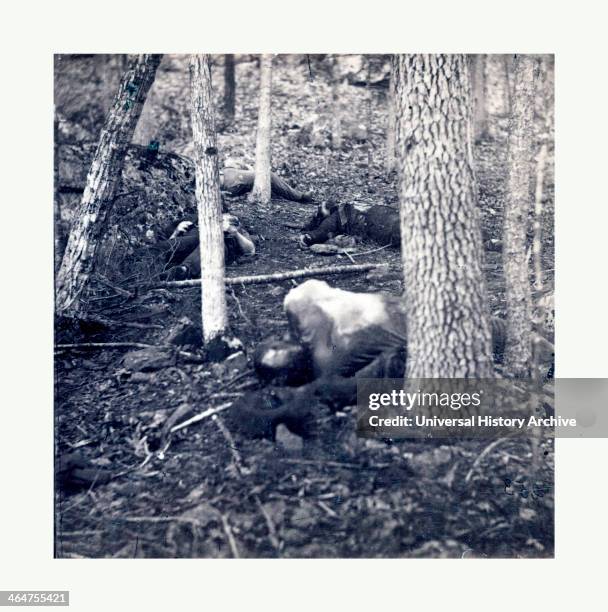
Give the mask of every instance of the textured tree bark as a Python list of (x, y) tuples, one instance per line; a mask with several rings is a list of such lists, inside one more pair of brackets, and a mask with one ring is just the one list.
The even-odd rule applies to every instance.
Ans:
[(249, 201), (265, 204), (269, 203), (271, 198), (270, 134), (271, 122), (271, 89), (272, 67), (272, 55), (264, 54), (260, 60), (260, 92), (256, 149), (255, 176), (253, 188), (249, 196)]
[(224, 241), (222, 222), (222, 215), (219, 180), (218, 158), (210, 68), (208, 55), (191, 55), (190, 62), (192, 127), (195, 151), (196, 196), (199, 222), (202, 299), (202, 316), (203, 338), (206, 343), (223, 334), (226, 328), (227, 319), (225, 288)]
[(120, 180), (126, 150), (131, 140), (162, 55), (137, 55), (122, 79), (119, 89), (100, 136), (100, 140), (87, 177), (85, 190), (69, 235), (68, 242), (56, 280), (56, 310), (59, 315), (74, 315), (82, 310), (80, 298), (93, 266), (98, 241), (103, 229), (108, 211), (111, 206), (116, 187)]
[(235, 63), (234, 54), (224, 54), (224, 124), (226, 127), (231, 125), (234, 121), (235, 113), (235, 96), (236, 92), (235, 71)]
[(469, 63), (471, 76), (473, 112), (473, 118), (474, 136), (476, 141), (480, 140), (484, 137), (486, 130), (485, 101), (484, 97), (485, 91), (485, 66), (486, 56), (482, 54), (469, 55)]
[(399, 167), (400, 209), (406, 307), (408, 314), (408, 363), (406, 376), (412, 378), (489, 377), (493, 375), (491, 356), (491, 336), (481, 264), (482, 243), (476, 208), (476, 189), (471, 150), (471, 110), (467, 64), (465, 55), (399, 55), (395, 61), (397, 129), (397, 152)]
[[(61, 205), (59, 197), (59, 159), (58, 155), (59, 123), (59, 119), (55, 108), (54, 117), (54, 272), (57, 273), (60, 267), (64, 248), (64, 235), (61, 217)], [(56, 62), (58, 60), (56, 55)]]
[(534, 214), (532, 254), (534, 263), (534, 289), (541, 292), (543, 288), (542, 247), (543, 191), (545, 168), (547, 157), (547, 143), (542, 143), (537, 160), (536, 173), (535, 200)]
[(515, 57), (514, 68), (515, 90), (509, 130), (506, 197), (504, 217), (503, 258), (507, 307), (507, 342), (505, 354), (506, 367), (511, 375), (518, 376), (528, 376), (530, 371), (531, 349), (531, 319), (530, 288), (526, 250), (526, 239), (530, 199), (531, 155), (534, 102), (534, 58), (529, 55), (519, 55)]
[(331, 135), (332, 149), (337, 150), (341, 150), (343, 145), (342, 128), (342, 102), (341, 98), (342, 82), (343, 81), (337, 56), (331, 56), (332, 76), (332, 106), (331, 129)]
[(395, 92), (395, 73), (394, 66), (395, 58), (392, 58), (391, 65), (392, 63), (389, 85), (389, 90), (387, 96), (387, 104), (388, 108), (387, 115), (386, 144), (386, 148), (385, 171), (388, 176), (396, 169), (396, 157), (395, 153), (396, 139)]

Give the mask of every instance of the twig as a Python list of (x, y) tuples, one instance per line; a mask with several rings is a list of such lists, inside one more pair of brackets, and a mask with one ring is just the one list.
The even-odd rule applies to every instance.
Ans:
[(277, 552), (280, 553), (280, 540), (279, 540), (276, 528), (272, 519), (266, 510), (261, 501), (258, 494), (254, 492), (253, 496), (256, 504), (261, 513), (265, 520), (267, 527), (271, 543)]
[[(264, 275), (235, 277), (225, 279), (225, 285), (244, 284), (262, 284), (286, 280), (316, 276), (356, 273), (364, 272), (381, 267), (385, 267), (387, 264), (378, 264), (369, 263), (365, 264), (346, 265), (303, 269)], [(166, 281), (153, 284), (153, 287), (177, 287), (182, 288), (200, 286), (200, 279), (190, 279), (179, 281)]]
[(334, 518), (337, 518), (338, 516), (336, 512), (332, 510), (329, 506), (322, 501), (318, 500), (317, 503), (321, 509), (322, 509), (330, 516)]
[(170, 432), (173, 433), (200, 421), (204, 419), (214, 415), (226, 409), (231, 406), (233, 402), (227, 402), (217, 407), (209, 409), (190, 418), (185, 421), (174, 426), (170, 430)]
[(356, 262), (348, 251), (348, 250), (345, 249), (340, 253), (347, 256), (346, 257), (350, 260), (352, 264), (356, 265)]
[(245, 314), (242, 308), (239, 298), (237, 297), (233, 287), (230, 288), (230, 289), (232, 297), (236, 303), (239, 312), (244, 320), (251, 326), (253, 326), (252, 322), (251, 321)]
[(245, 476), (248, 472), (244, 465), (233, 438), (229, 430), (219, 416), (213, 414), (212, 419), (224, 437), (231, 452), (235, 466), (240, 477)]
[[(99, 348), (103, 349), (126, 348), (139, 348), (144, 349), (153, 348), (168, 349), (175, 350), (175, 347), (168, 345), (153, 345), (135, 342), (110, 342), (106, 343), (77, 343), (59, 344), (55, 345), (55, 351), (59, 351), (73, 349), (90, 349)], [(194, 360), (201, 361), (200, 357), (187, 351), (177, 350), (177, 354), (185, 358)]]
[(104, 276), (100, 274), (96, 274), (95, 278), (100, 282), (114, 290), (118, 294), (128, 298), (132, 298), (134, 297), (132, 293), (126, 290), (112, 282)]
[(480, 463), (482, 459), (490, 453), (497, 447), (501, 444), (510, 439), (510, 437), (506, 436), (508, 437), (499, 438), (488, 445), (478, 456), (475, 460), (465, 478), (465, 484), (469, 483), (475, 470)]
[(98, 348), (154, 348), (153, 345), (135, 342), (111, 342), (107, 343), (83, 343), (61, 344), (55, 345), (55, 350), (77, 349)]
[[(223, 422), (220, 417), (213, 416), (213, 419), (227, 442), (232, 454), (238, 477), (243, 480), (247, 473), (235, 444), (234, 440), (230, 432)], [(258, 494), (254, 492), (251, 494), (267, 525), (270, 540), (277, 553), (280, 553), (280, 543), (275, 526), (270, 516), (265, 509)]]
[(234, 558), (240, 558), (240, 555), (236, 541), (226, 516), (220, 513), (220, 516), (223, 527), (225, 533), (231, 550)]
[(371, 254), (376, 252), (381, 251), (391, 246), (393, 244), (391, 243), (386, 244), (386, 245), (366, 251), (361, 252), (357, 253), (357, 252), (351, 254), (354, 256), (358, 256)]

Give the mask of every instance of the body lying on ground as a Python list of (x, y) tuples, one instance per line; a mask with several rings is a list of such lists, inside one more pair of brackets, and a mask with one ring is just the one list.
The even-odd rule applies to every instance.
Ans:
[[(191, 215), (178, 223), (158, 232), (162, 240), (150, 248), (155, 258), (158, 258), (163, 275), (167, 280), (180, 280), (201, 277), (198, 219), (197, 215)], [(256, 251), (254, 243), (246, 229), (242, 227), (238, 218), (225, 212), (222, 217), (224, 235), (225, 261), (227, 265), (236, 261), (241, 257), (254, 255)]]
[[(330, 287), (325, 281), (309, 280), (290, 291), (285, 298), (284, 307), (289, 322), (291, 339), (287, 341), (267, 341), (259, 346), (254, 358), (257, 374), (266, 382), (301, 385), (296, 388), (273, 388), (269, 391), (263, 391), (235, 405), (236, 425), (247, 435), (273, 438), (277, 425), (283, 423), (294, 433), (308, 437), (315, 428), (315, 409), (320, 403), (338, 408), (356, 403), (357, 378), (401, 378), (405, 375), (407, 352), (406, 318), (403, 298), (382, 293), (357, 293)], [(505, 344), (505, 322), (493, 317), (491, 321), (494, 358), (498, 363), (502, 360)]]
[(303, 228), (300, 243), (305, 246), (322, 243), (338, 235), (345, 234), (371, 239), (383, 246), (388, 245), (400, 247), (400, 223), (398, 210), (389, 206), (375, 205), (366, 210), (361, 210), (350, 204), (331, 205), (323, 204), (318, 207), (316, 213)]
[[(231, 167), (225, 167), (220, 173), (220, 186), (221, 190), (234, 197), (240, 196), (252, 190), (254, 182), (255, 174), (254, 170)], [(275, 173), (271, 173), (271, 194), (276, 197), (297, 202), (309, 203), (313, 201), (311, 192), (304, 192), (293, 188), (284, 180)]]

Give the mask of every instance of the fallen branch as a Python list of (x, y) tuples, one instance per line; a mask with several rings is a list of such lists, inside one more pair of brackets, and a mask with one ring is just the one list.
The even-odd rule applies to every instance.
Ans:
[(126, 290), (112, 282), (104, 276), (98, 273), (94, 276), (96, 280), (112, 289), (118, 294), (128, 298), (133, 298), (134, 296), (132, 293)]
[(100, 348), (156, 348), (153, 345), (135, 342), (111, 342), (107, 343), (85, 343), (59, 344), (55, 345), (55, 350), (77, 349)]
[[(147, 349), (154, 348), (175, 350), (175, 347), (170, 345), (156, 345), (134, 342), (109, 342), (107, 343), (84, 343), (56, 344), (54, 348), (57, 351), (73, 349), (93, 349), (97, 348), (104, 349), (127, 348), (132, 348)], [(192, 353), (185, 351), (177, 350), (177, 354), (187, 359), (190, 359), (201, 362), (202, 358)]]
[[(284, 272), (261, 275), (246, 276), (227, 278), (225, 280), (226, 285), (253, 284), (262, 284), (307, 277), (366, 272), (381, 267), (385, 267), (387, 264), (377, 264), (369, 263), (367, 264), (345, 265), (303, 269)], [(156, 283), (150, 286), (157, 287), (173, 287), (180, 288), (195, 287), (200, 285), (200, 279), (191, 279), (179, 281), (167, 281)]]

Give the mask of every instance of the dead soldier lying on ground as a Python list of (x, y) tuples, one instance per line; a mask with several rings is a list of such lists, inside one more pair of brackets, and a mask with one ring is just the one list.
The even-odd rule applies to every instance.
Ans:
[[(161, 270), (161, 277), (170, 280), (181, 280), (201, 277), (198, 215), (190, 215), (178, 223), (174, 223), (159, 232), (160, 242), (148, 248), (148, 255), (152, 255)], [(222, 219), (224, 235), (225, 257), (226, 265), (236, 262), (241, 257), (250, 257), (255, 255), (256, 249), (252, 238), (236, 216), (224, 212)]]
[[(330, 287), (325, 281), (309, 280), (290, 291), (285, 298), (284, 307), (291, 331), (289, 340), (269, 340), (259, 345), (254, 357), (256, 372), (263, 382), (289, 386), (270, 387), (240, 400), (233, 408), (235, 424), (246, 436), (274, 438), (276, 427), (283, 422), (292, 432), (305, 437), (313, 436), (316, 429), (320, 405), (336, 409), (356, 403), (357, 378), (403, 378), (406, 368), (406, 317), (403, 297), (380, 293), (357, 293)], [(493, 316), (491, 323), (494, 361), (502, 362), (505, 345), (505, 322)], [(542, 346), (545, 353), (543, 359), (549, 366), (553, 358), (552, 345), (545, 340)]]

